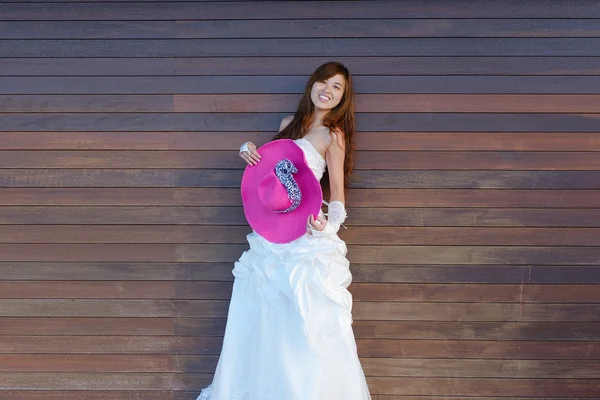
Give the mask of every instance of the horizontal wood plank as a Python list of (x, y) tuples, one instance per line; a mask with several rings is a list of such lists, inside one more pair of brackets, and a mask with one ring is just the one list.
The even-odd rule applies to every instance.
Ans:
[(534, 37), (539, 38), (568, 37), (600, 37), (600, 32), (593, 20), (587, 19), (395, 19), (341, 19), (272, 20), (266, 23), (262, 20), (152, 21), (137, 23), (130, 21), (7, 21), (2, 24), (5, 29), (0, 35), (0, 39), (140, 39), (263, 38), (347, 38), (412, 37), (416, 38), (429, 37)]
[[(484, 228), (468, 227), (372, 227), (354, 226), (338, 234), (347, 244), (411, 245), (499, 245), (522, 246), (550, 246), (554, 245), (577, 246), (600, 246), (600, 228), (512, 228), (489, 227)], [(246, 244), (246, 235), (252, 231), (249, 226), (184, 225), (54, 225), (0, 225), (0, 243), (63, 243), (217, 243)]]
[(524, 304), (492, 303), (454, 303), (446, 302), (442, 304), (434, 303), (367, 302), (358, 302), (354, 304), (353, 315), (356, 320), (364, 319), (385, 321), (394, 320), (460, 321), (542, 321), (549, 322), (554, 321), (571, 322), (600, 322), (600, 304), (579, 304), (575, 305), (559, 304)]
[(322, 4), (318, 7), (308, 7), (304, 4), (290, 2), (281, 7), (274, 7), (269, 1), (260, 1), (249, 3), (208, 2), (197, 5), (184, 2), (168, 2), (164, 4), (151, 2), (145, 3), (116, 2), (108, 5), (77, 3), (56, 5), (52, 3), (14, 4), (4, 4), (0, 9), (3, 20), (11, 21), (18, 20), (184, 20), (194, 19), (207, 20), (217, 19), (221, 20), (270, 19), (308, 19), (312, 18), (327, 19), (334, 15), (338, 18), (367, 18), (374, 19), (397, 18), (588, 18), (600, 18), (600, 12), (593, 0), (578, 0), (575, 8), (571, 0), (557, 4), (551, 0), (533, 1), (529, 0), (517, 3), (508, 8), (502, 4), (492, 3), (483, 7), (457, 7), (451, 4), (441, 4), (434, 0), (419, 1), (411, 0), (399, 4), (394, 1), (382, 1), (375, 10), (367, 4), (348, 1), (341, 1), (329, 4)]
[[(600, 393), (595, 379), (567, 379), (555, 380), (522, 378), (509, 385), (507, 379), (479, 378), (453, 378), (451, 388), (447, 378), (422, 378), (410, 377), (404, 378), (392, 377), (388, 378), (378, 377), (369, 377), (368, 382), (374, 393), (413, 395), (442, 395), (449, 390), (458, 395), (474, 394), (478, 396), (510, 394), (512, 396), (543, 396), (547, 398), (563, 397), (572, 394), (586, 398), (593, 398)], [(211, 374), (155, 374), (147, 373), (125, 374), (106, 373), (98, 374), (66, 373), (16, 373), (4, 373), (0, 378), (0, 382), (6, 386), (18, 387), (29, 390), (76, 390), (82, 388), (97, 390), (167, 390), (174, 386), (180, 389), (199, 390), (210, 382)]]
[[(0, 77), (0, 94), (17, 95), (46, 94), (50, 95), (67, 94), (224, 94), (252, 93), (259, 94), (301, 94), (308, 77), (295, 75), (285, 76), (279, 75), (257, 76), (173, 76), (169, 75), (158, 78), (146, 76), (63, 76), (52, 77), (28, 76)], [(449, 94), (598, 94), (600, 90), (600, 76), (535, 76), (503, 75), (482, 76), (478, 75), (442, 76), (421, 76), (416, 74), (401, 76), (358, 76), (353, 81), (354, 93), (359, 94), (369, 93), (374, 94), (424, 94), (428, 93)]]
[(222, 299), (229, 300), (232, 289), (231, 283), (227, 282), (186, 281), (116, 281), (82, 282), (65, 281), (61, 282), (41, 281), (13, 282), (0, 282), (0, 298), (27, 299), (42, 298), (65, 299), (147, 299)]
[[(399, 172), (395, 170), (356, 170), (350, 180), (350, 187), (370, 189), (447, 188), (465, 189), (470, 188), (499, 189), (600, 189), (600, 170), (568, 171), (545, 170), (541, 171), (511, 170), (410, 170)], [(239, 188), (244, 170), (217, 169), (60, 169), (0, 169), (0, 186), (5, 187), (187, 187)]]
[(569, 342), (539, 341), (485, 341), (481, 340), (467, 341), (437, 340), (405, 340), (357, 339), (359, 356), (363, 357), (390, 358), (437, 358), (466, 359), (511, 359), (518, 360), (529, 359), (533, 360), (546, 359), (597, 360), (600, 349), (596, 342)]
[[(520, 341), (448, 340), (405, 340), (357, 339), (359, 357), (394, 358), (430, 358), (538, 360), (542, 359), (591, 360), (600, 360), (600, 347), (597, 342)], [(0, 354), (163, 354), (218, 355), (221, 350), (221, 338), (159, 336), (155, 337), (113, 336), (3, 336)]]
[[(5, 112), (27, 113), (59, 113), (63, 112), (106, 113), (141, 112), (156, 113), (173, 112), (182, 113), (199, 112), (203, 113), (220, 112), (277, 112), (294, 113), (300, 98), (300, 94), (214, 94), (194, 95), (190, 94), (128, 95), (6, 95), (0, 95), (0, 100)], [(600, 95), (574, 95), (482, 94), (357, 94), (354, 98), (356, 111), (360, 113), (405, 112), (484, 113), (596, 113), (600, 107)]]
[(34, 373), (12, 372), (3, 372), (0, 376), (0, 385), (13, 389), (38, 390), (77, 390), (82, 388), (92, 390), (171, 390), (175, 388), (184, 389), (194, 389), (209, 384), (211, 375), (207, 374), (188, 374), (154, 373), (66, 373), (38, 372)]
[[(362, 363), (366, 376), (431, 377), (457, 378), (462, 377), (522, 378), (570, 378), (583, 379), (600, 378), (600, 366), (598, 361), (550, 360), (477, 360), (417, 359), (385, 358), (362, 358)], [(145, 372), (214, 373), (218, 359), (216, 356), (154, 355), (97, 355), (71, 354), (57, 359), (56, 355), (33, 354), (8, 355), (0, 355), (0, 371), (13, 372), (120, 372), (135, 373), (140, 365), (144, 365)]]
[[(425, 303), (413, 302), (409, 303), (397, 302), (355, 302), (353, 316), (355, 320), (449, 321), (498, 322), (502, 321), (565, 322), (600, 322), (600, 305), (594, 303), (588, 304), (542, 304), (520, 303)], [(153, 300), (71, 299), (0, 299), (0, 315), (7, 317), (31, 316), (66, 317), (167, 317), (171, 316), (192, 317), (226, 318), (229, 302), (224, 300)]]
[[(1, 131), (79, 131), (83, 130), (96, 131), (145, 131), (152, 130), (175, 131), (273, 131), (287, 113), (121, 113), (67, 113), (55, 114), (33, 113), (8, 113), (3, 116)], [(589, 132), (599, 132), (600, 114), (525, 114), (459, 113), (366, 113), (357, 115), (357, 131), (396, 132), (400, 126), (403, 130), (416, 132), (439, 131), (470, 132), (488, 131), (493, 132), (561, 132), (568, 131), (584, 133)]]
[[(512, 265), (499, 266), (489, 265), (407, 265), (381, 264), (362, 264), (352, 263), (352, 271), (355, 282), (388, 283), (486, 283), (519, 284), (523, 282), (542, 284), (571, 284), (580, 285), (600, 283), (600, 268), (592, 266), (554, 265), (539, 265), (534, 266)], [(233, 277), (231, 271), (233, 267), (231, 263), (158, 263), (104, 262), (100, 263), (80, 262), (0, 262), (0, 279), (5, 280), (113, 280), (171, 280), (184, 279), (214, 281), (231, 281)]]
[[(591, 209), (600, 204), (600, 190), (558, 190), (462, 189), (348, 189), (348, 206), (354, 209), (368, 207), (447, 207), (451, 208), (470, 207), (524, 208), (533, 209), (540, 208), (573, 209), (586, 208)], [(242, 204), (238, 189), (218, 188), (104, 188), (100, 190), (95, 188), (0, 188), (0, 205), (21, 206), (83, 206), (87, 205), (104, 206), (175, 206), (220, 207), (235, 206), (239, 208)], [(354, 221), (356, 216), (352, 215), (348, 222)]]
[[(595, 285), (533, 285), (529, 284), (517, 285), (504, 284), (500, 285), (462, 284), (405, 284), (365, 283), (354, 283), (349, 287), (355, 301), (389, 301), (412, 302), (454, 302), (477, 303), (500, 302), (537, 303), (600, 303), (600, 293)], [(18, 286), (19, 282), (11, 282), (11, 284)], [(27, 285), (27, 281), (21, 283)]]
[(564, 379), (576, 378), (589, 379), (600, 378), (600, 366), (597, 361), (553, 360), (462, 360), (383, 358), (363, 358), (361, 362), (366, 375), (379, 377), (388, 376), (406, 377), (410, 376), (419, 377), (443, 377), (452, 379), (464, 377), (484, 377), (521, 379), (525, 378)]
[[(415, 284), (353, 283), (350, 287), (354, 300), (359, 302), (368, 301), (429, 302), (512, 303), (600, 303), (600, 293), (595, 285), (529, 285), (433, 284)], [(230, 283), (221, 282), (187, 281), (16, 281), (0, 281), (0, 298), (5, 299), (159, 299), (184, 300), (182, 299), (229, 300), (232, 288)]]
[(81, 353), (88, 354), (152, 354), (156, 355), (167, 354), (183, 354), (216, 355), (220, 353), (222, 345), (222, 337), (198, 337), (158, 336), (69, 336), (63, 335), (53, 336), (3, 336), (0, 354), (77, 354)]
[(480, 322), (458, 321), (449, 322), (437, 321), (385, 321), (359, 320), (354, 322), (353, 327), (356, 337), (362, 339), (399, 339), (464, 340), (483, 340), (510, 341), (514, 340), (543, 341), (597, 341), (600, 336), (600, 324), (596, 323), (527, 322)]
[[(0, 132), (0, 149), (5, 150), (151, 150), (177, 150), (181, 151), (204, 150), (222, 150), (231, 151), (238, 148), (240, 144), (250, 140), (260, 146), (271, 139), (275, 132), (131, 132), (84, 132), (80, 131), (64, 132), (38, 131), (40, 132)], [(538, 151), (581, 152), (600, 151), (600, 134), (567, 132), (560, 133), (543, 132), (522, 132), (518, 133), (500, 132), (361, 132), (356, 135), (357, 151)]]
[[(517, 322), (425, 321), (390, 321), (356, 320), (352, 325), (356, 337), (362, 339), (419, 339), (452, 340), (499, 340), (504, 341), (517, 340), (540, 341), (600, 341), (600, 323), (548, 322)], [(186, 317), (144, 318), (138, 317), (128, 318), (124, 317), (110, 318), (80, 317), (0, 317), (0, 336), (57, 336), (69, 331), (69, 336), (91, 336), (95, 335), (118, 336), (136, 336), (223, 337), (226, 320), (222, 318), (194, 318)]]
[(359, 38), (314, 38), (200, 39), (201, 46), (197, 45), (198, 40), (186, 39), (122, 39), (118, 40), (94, 39), (56, 39), (0, 40), (0, 52), (9, 57), (132, 57), (223, 57), (234, 56), (241, 57), (262, 54), (266, 56), (327, 56), (331, 57), (346, 56), (490, 56), (572, 56), (587, 57), (597, 55), (600, 50), (600, 42), (595, 38), (553, 38)]
[[(393, 112), (397, 113), (416, 112), (438, 112), (451, 113), (456, 112), (479, 113), (595, 113), (600, 107), (600, 95), (558, 95), (463, 94), (357, 94), (354, 98), (356, 111), (360, 113), (370, 113)], [(294, 112), (299, 101), (299, 95), (284, 95), (280, 94), (258, 95), (253, 94), (241, 95), (196, 95), (176, 94), (173, 98), (172, 108), (174, 112)], [(101, 112), (106, 107), (110, 107), (121, 100), (122, 96), (90, 98), (91, 104), (73, 104), (70, 109), (85, 112), (89, 110)], [(16, 111), (38, 112), (41, 107), (31, 108), (39, 100), (28, 99), (34, 96), (27, 96), (23, 99), (19, 96), (11, 96)], [(49, 96), (43, 112), (60, 112), (68, 107), (69, 103), (61, 96)], [(134, 112), (138, 110), (152, 107), (152, 103), (132, 96), (133, 104), (122, 110)], [(25, 104), (28, 108), (21, 106), (24, 100), (30, 100)], [(70, 97), (74, 103), (78, 97)], [(57, 103), (56, 109), (52, 106)]]
[[(146, 318), (140, 317), (126, 318), (122, 317), (110, 318), (78, 317), (41, 317), (42, 319), (35, 317), (0, 317), (0, 335), (27, 336), (57, 336), (68, 332), (70, 336), (91, 336), (95, 335), (118, 336), (201, 336), (208, 337), (213, 336), (222, 337), (224, 333), (226, 320), (222, 318), (198, 318), (182, 317)], [(583, 332), (578, 337), (583, 337)]]
[(66, 280), (96, 280), (100, 281), (125, 280), (193, 280), (216, 281), (233, 281), (232, 271), (233, 267), (232, 263), (162, 263), (154, 261), (150, 262), (134, 263), (119, 262), (109, 263), (72, 263), (64, 261), (55, 263), (51, 262), (32, 263), (26, 262), (0, 262), (0, 280), (45, 280), (49, 281)]
[(576, 266), (569, 265), (555, 266), (548, 265), (544, 266), (511, 265), (499, 266), (484, 265), (472, 266), (463, 264), (459, 265), (430, 266), (371, 264), (353, 264), (353, 272), (355, 281), (363, 282), (416, 283), (442, 283), (446, 282), (461, 283), (518, 283), (525, 282), (541, 284), (600, 284), (600, 268), (596, 267)]
[[(520, 284), (524, 282), (540, 284), (600, 284), (600, 268), (595, 266), (551, 265), (528, 266), (524, 265), (405, 265), (383, 264), (364, 264), (352, 263), (351, 268), (355, 282), (388, 283), (485, 283)], [(179, 263), (83, 262), (0, 262), (0, 280), (47, 280), (51, 281), (64, 280), (86, 281), (91, 280), (181, 280), (232, 281), (232, 263)]]
[[(349, 244), (367, 245), (371, 244), (378, 245), (499, 245), (548, 246), (557, 245), (596, 246), (600, 245), (600, 229), (592, 228), (482, 228), (456, 227), (437, 227), (433, 228), (425, 227), (361, 227), (357, 226), (339, 233), (340, 237)], [(0, 225), (0, 241), (2, 237), (3, 227)]]
[[(422, 227), (537, 227), (582, 227), (595, 228), (600, 227), (600, 209), (538, 208), (419, 208), (394, 208), (391, 202), (392, 207), (380, 209), (376, 208), (348, 208), (349, 217), (347, 226), (350, 230), (352, 226)], [(46, 224), (57, 225), (87, 224), (106, 225), (138, 224), (143, 225), (223, 225), (246, 226), (246, 221), (242, 207), (145, 207), (121, 206), (117, 207), (71, 206), (38, 206), (34, 207), (2, 206), (0, 210), (0, 224), (42, 225)]]
[[(490, 265), (505, 264), (544, 265), (598, 265), (600, 261), (600, 247), (526, 246), (359, 246), (349, 246), (349, 257), (353, 262), (368, 264), (396, 264), (400, 259), (402, 264), (430, 265), (441, 264), (460, 264), (467, 265), (486, 264)], [(247, 245), (221, 244), (0, 244), (0, 261), (59, 262), (169, 262), (211, 262), (220, 263), (235, 262), (243, 251), (247, 250)]]
[[(0, 57), (0, 76), (128, 76), (132, 77), (149, 76), (194, 76), (209, 75), (213, 77), (225, 75), (231, 76), (264, 75), (304, 75), (330, 59), (326, 56), (300, 57), (296, 56), (284, 57), (253, 56), (249, 57), (158, 58), (101, 58), (41, 58), (37, 57), (25, 58)], [(349, 57), (343, 56), (335, 58), (348, 66), (353, 76), (394, 75), (400, 76), (405, 75), (500, 75), (523, 76), (539, 75), (564, 76), (594, 76), (600, 73), (596, 57), (482, 57), (474, 56), (452, 57)]]
[[(600, 170), (600, 156), (595, 152), (496, 152), (492, 151), (480, 152), (471, 151), (467, 152), (363, 151), (355, 151), (355, 170), (371, 169), (402, 170), (483, 170)], [(243, 165), (237, 151), (99, 151), (58, 151), (48, 150), (38, 151), (0, 150), (0, 168), (13, 169), (40, 169), (61, 168), (86, 169), (90, 168), (105, 169), (118, 168), (151, 169), (159, 168), (172, 169), (204, 168), (209, 169), (238, 169)]]
[(158, 390), (88, 390), (71, 390), (67, 391), (61, 390), (29, 390), (10, 389), (8, 390), (0, 390), (0, 394), (11, 400), (138, 400), (142, 398), (146, 400), (196, 400), (199, 391), (191, 392), (174, 392), (170, 390), (156, 391)]
[(511, 380), (478, 378), (480, 379), (456, 378), (451, 380), (443, 378), (408, 378), (386, 377), (371, 377), (368, 381), (374, 393), (412, 395), (444, 395), (449, 392), (461, 396), (471, 395), (480, 396), (516, 396), (537, 396), (547, 399), (572, 395), (587, 398), (597, 397), (600, 393), (600, 389), (597, 385), (597, 380), (593, 379), (572, 380), (566, 379), (555, 380), (545, 379), (538, 380), (532, 379), (521, 379)]
[[(600, 390), (597, 385), (597, 379), (565, 379), (559, 380), (537, 379), (519, 379), (507, 386), (507, 379), (479, 378), (454, 378), (450, 384), (446, 378), (427, 378), (369, 377), (368, 381), (374, 393), (411, 394), (424, 395), (431, 394), (442, 395), (452, 388), (454, 393), (460, 395), (474, 394), (479, 396), (486, 395), (499, 395), (503, 394), (533, 396), (567, 396), (571, 394), (591, 398), (600, 394)], [(10, 387), (16, 387), (32, 390), (76, 390), (80, 388), (99, 390), (167, 390), (174, 387), (180, 389), (199, 390), (210, 382), (211, 374), (167, 374), (133, 373), (129, 374), (107, 373), (90, 374), (80, 373), (15, 373), (3, 373), (0, 377), (0, 384)]]
[[(180, 360), (178, 356), (164, 355), (100, 355), (72, 354), (60, 357), (55, 355), (33, 354), (0, 354), (0, 371), (5, 372), (81, 372), (86, 373), (109, 372), (117, 372), (134, 373), (139, 371), (141, 364), (146, 373), (167, 372), (184, 372), (181, 364), (192, 361)], [(216, 361), (214, 356), (198, 356), (193, 361), (200, 363), (211, 364), (211, 370), (202, 372), (214, 372)]]

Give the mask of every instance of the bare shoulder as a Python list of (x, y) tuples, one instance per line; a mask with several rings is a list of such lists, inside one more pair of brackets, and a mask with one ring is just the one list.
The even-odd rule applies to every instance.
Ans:
[(284, 129), (290, 124), (294, 117), (294, 115), (290, 115), (283, 118), (280, 124), (279, 132), (280, 132)]
[(331, 141), (329, 145), (331, 147), (335, 147), (340, 149), (345, 150), (345, 135), (341, 128), (335, 128), (331, 130), (330, 129)]

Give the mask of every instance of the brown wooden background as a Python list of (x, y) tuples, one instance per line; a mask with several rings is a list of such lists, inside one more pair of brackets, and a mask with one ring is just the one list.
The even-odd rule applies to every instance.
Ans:
[(343, 232), (352, 261), (355, 327), (359, 351), (375, 400), (464, 400), (600, 398), (600, 5), (597, 1), (502, 0), (494, 1), (253, 2), (103, 1), (43, 3), (33, 0), (0, 3), (0, 398), (14, 400), (191, 400), (211, 378), (220, 348), (231, 285), (231, 264), (245, 248), (246, 227), (238, 193), (242, 165), (234, 150), (246, 139), (262, 143), (273, 135), (281, 118), (293, 111), (308, 74), (323, 61), (335, 59), (346, 63), (355, 76), (358, 126), (355, 176), (348, 197), (349, 229)]

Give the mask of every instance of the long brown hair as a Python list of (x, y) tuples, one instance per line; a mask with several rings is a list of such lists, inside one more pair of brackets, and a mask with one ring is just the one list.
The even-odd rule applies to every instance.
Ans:
[[(338, 129), (344, 132), (345, 146), (344, 177), (344, 187), (348, 188), (348, 179), (352, 172), (353, 168), (354, 134), (354, 110), (352, 80), (348, 69), (342, 64), (338, 62), (328, 62), (318, 67), (313, 73), (307, 83), (303, 95), (293, 119), (283, 130), (273, 137), (273, 140), (280, 139), (299, 139), (305, 136), (311, 125), (315, 107), (311, 99), (311, 92), (313, 84), (320, 81), (326, 80), (338, 74), (344, 76), (346, 82), (343, 96), (339, 104), (328, 112), (323, 121), (323, 125), (332, 130)], [(325, 187), (328, 187), (328, 178), (324, 176), (323, 183)]]

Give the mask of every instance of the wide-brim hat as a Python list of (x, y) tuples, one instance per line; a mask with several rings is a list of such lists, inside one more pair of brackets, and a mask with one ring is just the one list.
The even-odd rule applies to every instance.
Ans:
[(292, 139), (280, 139), (269, 142), (258, 149), (261, 158), (257, 165), (247, 165), (243, 175), (241, 185), (241, 193), (245, 215), (249, 224), (255, 232), (270, 242), (275, 243), (288, 243), (299, 238), (306, 233), (307, 222), (309, 215), (317, 216), (321, 208), (323, 196), (320, 183), (309, 166), (303, 151)]

